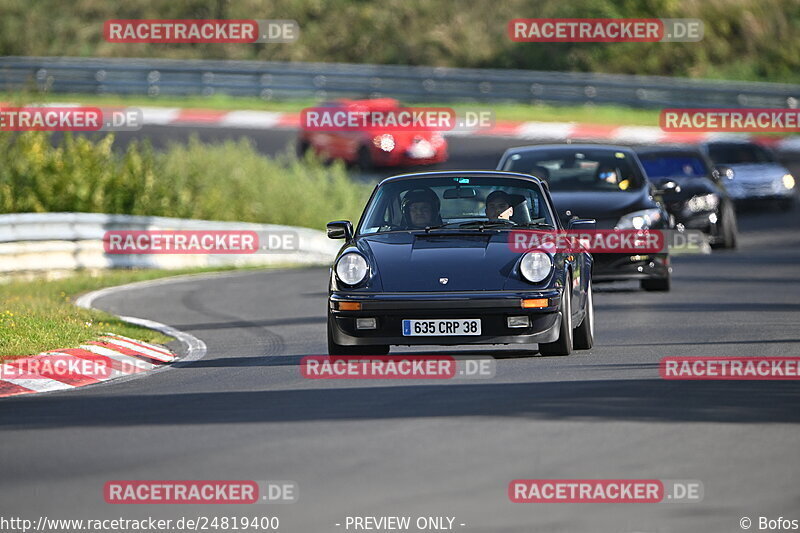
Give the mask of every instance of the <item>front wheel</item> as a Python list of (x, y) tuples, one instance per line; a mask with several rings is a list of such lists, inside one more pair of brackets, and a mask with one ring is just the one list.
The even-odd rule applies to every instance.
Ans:
[(390, 345), (381, 345), (353, 346), (341, 345), (335, 342), (333, 335), (333, 326), (332, 322), (333, 318), (329, 317), (327, 325), (327, 333), (328, 355), (335, 356), (351, 355), (358, 356), (386, 355), (390, 352)]
[(366, 146), (361, 146), (358, 151), (357, 156), (356, 165), (360, 171), (367, 172), (373, 169), (374, 165), (370, 149)]
[(565, 284), (561, 302), (561, 316), (559, 337), (556, 341), (549, 343), (539, 343), (539, 351), (541, 355), (550, 356), (566, 356), (570, 355), (573, 344), (573, 340), (572, 336), (573, 332), (571, 310), (571, 283), (568, 276)]
[(778, 201), (778, 208), (782, 211), (787, 212), (792, 210), (794, 206), (794, 199), (785, 199)]
[(654, 279), (649, 279), (641, 280), (641, 288), (646, 291), (666, 292), (670, 290), (670, 277)]
[(594, 320), (593, 295), (591, 279), (588, 283), (586, 301), (585, 316), (580, 326), (574, 330), (573, 348), (577, 350), (587, 350), (593, 348), (594, 336)]
[(720, 242), (712, 246), (712, 248), (736, 249), (738, 237), (738, 227), (736, 215), (734, 209), (731, 207), (727, 207), (722, 214), (722, 233)]

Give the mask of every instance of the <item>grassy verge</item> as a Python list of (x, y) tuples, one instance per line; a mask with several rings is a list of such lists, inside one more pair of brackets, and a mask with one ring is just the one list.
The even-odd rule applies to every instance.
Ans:
[(75, 297), (86, 292), (112, 286), (184, 274), (228, 270), (227, 268), (172, 270), (142, 270), (110, 271), (97, 275), (78, 273), (65, 279), (49, 281), (23, 281), (0, 284), (0, 356), (0, 360), (34, 354), (53, 349), (76, 347), (105, 333), (111, 332), (154, 343), (165, 343), (172, 338), (151, 330), (128, 324), (105, 312), (78, 308), (73, 303)]
[(371, 190), (370, 186), (352, 180), (342, 164), (325, 165), (311, 157), (300, 160), (289, 154), (274, 158), (260, 155), (250, 139), (230, 140), (217, 144), (203, 143), (194, 138), (185, 144), (171, 144), (163, 151), (155, 152), (147, 142), (132, 142), (122, 150), (113, 149), (114, 135), (95, 138), (65, 134), (57, 143), (49, 134), (41, 132), (14, 134), (0, 132), (0, 213), (55, 212), (91, 212), (292, 225), (322, 229), (329, 220), (357, 218)]
[[(299, 112), (304, 108), (316, 105), (318, 101), (309, 99), (299, 100), (269, 101), (254, 97), (236, 97), (227, 95), (174, 97), (155, 97), (112, 95), (68, 94), (54, 94), (46, 93), (41, 95), (0, 93), (0, 101), (34, 101), (43, 103), (60, 102), (71, 102), (96, 106), (166, 107), (197, 108), (227, 111), (246, 109), (250, 110), (284, 112)], [(406, 101), (410, 105), (422, 105), (440, 107), (451, 107), (459, 111), (482, 109), (493, 110), (497, 120), (572, 122), (617, 125), (643, 125), (658, 126), (659, 110), (635, 109), (620, 106), (604, 105), (567, 105), (561, 106), (545, 104), (501, 103), (488, 104), (482, 103), (448, 103), (414, 102)]]

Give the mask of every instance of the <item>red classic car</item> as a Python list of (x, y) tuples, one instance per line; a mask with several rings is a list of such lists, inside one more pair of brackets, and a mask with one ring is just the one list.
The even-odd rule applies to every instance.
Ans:
[[(298, 143), (298, 151), (301, 155), (311, 149), (319, 156), (326, 159), (340, 159), (363, 168), (426, 165), (445, 162), (448, 157), (448, 145), (441, 132), (432, 127), (412, 128), (382, 124), (380, 120), (360, 120), (364, 117), (394, 117), (412, 109), (404, 107), (395, 99), (382, 98), (378, 99), (351, 100), (343, 99), (324, 103), (303, 112)], [(331, 116), (338, 120), (332, 121)]]

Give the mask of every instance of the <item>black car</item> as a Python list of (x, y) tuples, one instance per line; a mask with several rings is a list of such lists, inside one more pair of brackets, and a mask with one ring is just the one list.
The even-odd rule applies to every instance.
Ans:
[[(510, 237), (514, 229), (563, 230), (545, 186), (535, 177), (515, 173), (488, 171), (452, 171), (408, 174), (387, 178), (377, 185), (355, 230), (347, 220), (327, 224), (328, 237), (345, 241), (331, 269), (329, 286), (328, 347), (330, 355), (380, 355), (388, 353), (391, 345), (441, 345), (538, 343), (541, 354), (568, 355), (572, 349), (591, 349), (594, 327), (590, 254), (513, 250)], [(572, 221), (572, 227), (593, 227), (593, 220)]]
[(710, 161), (699, 149), (689, 146), (661, 146), (640, 147), (635, 149), (648, 177), (658, 188), (670, 191), (664, 198), (668, 212), (674, 216), (676, 223), (686, 228), (699, 230), (707, 234), (712, 247), (732, 249), (736, 247), (738, 231), (734, 204), (726, 190), (724, 182), (727, 178), (722, 177)]
[[(667, 191), (659, 191), (647, 180), (638, 157), (629, 147), (602, 145), (556, 144), (511, 148), (505, 152), (497, 166), (497, 170), (518, 172), (535, 175), (546, 181), (562, 224), (566, 226), (571, 219), (578, 217), (596, 219), (597, 229), (609, 230), (613, 229), (658, 230), (670, 229), (673, 225), (661, 197)], [(644, 254), (594, 253), (593, 280), (611, 281), (637, 279), (644, 290), (666, 291), (670, 289), (671, 268), (669, 253)]]

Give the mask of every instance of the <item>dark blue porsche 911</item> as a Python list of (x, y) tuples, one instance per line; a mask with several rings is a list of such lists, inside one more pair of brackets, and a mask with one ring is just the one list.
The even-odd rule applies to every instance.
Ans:
[[(332, 266), (329, 285), (328, 344), (330, 355), (386, 355), (392, 345), (538, 344), (540, 353), (547, 355), (569, 355), (573, 349), (590, 349), (593, 343), (594, 325), (591, 277), (592, 263), (591, 254), (536, 250), (520, 253), (509, 245), (512, 230), (563, 230), (545, 183), (532, 175), (494, 171), (448, 171), (400, 175), (384, 179), (375, 189), (355, 231), (349, 221), (336, 221), (326, 225), (329, 238), (346, 240)], [(568, 229), (593, 229), (592, 220), (572, 220)]]

